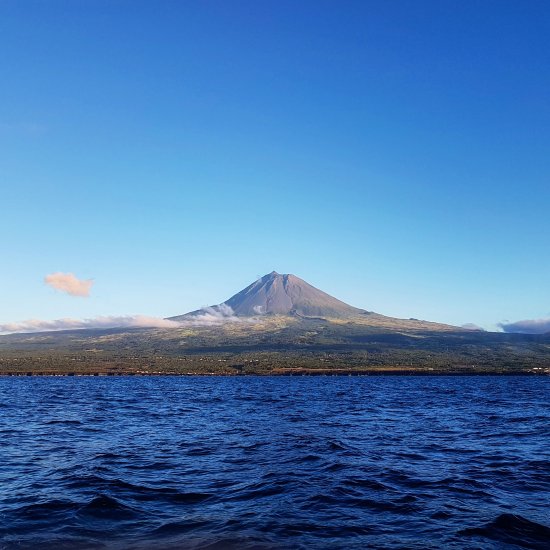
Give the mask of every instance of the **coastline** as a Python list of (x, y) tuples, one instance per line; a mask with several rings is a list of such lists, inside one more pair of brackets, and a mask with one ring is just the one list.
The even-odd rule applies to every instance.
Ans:
[(455, 376), (550, 376), (550, 371), (546, 369), (534, 370), (462, 370), (426, 369), (370, 369), (366, 370), (340, 369), (329, 370), (321, 369), (281, 369), (276, 371), (239, 373), (221, 372), (175, 372), (165, 371), (147, 372), (125, 371), (110, 372), (38, 371), (0, 372), (0, 377), (128, 377), (132, 376), (145, 377), (257, 377), (326, 376), (418, 376), (426, 377)]

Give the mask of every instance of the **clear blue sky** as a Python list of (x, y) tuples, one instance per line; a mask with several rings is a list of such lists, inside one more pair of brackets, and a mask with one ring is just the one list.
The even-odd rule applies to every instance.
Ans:
[[(123, 314), (172, 315), (221, 301), (268, 271), (290, 272), (356, 306), (399, 317), (415, 317), (457, 324), (472, 322), (493, 329), (498, 321), (550, 317), (550, 5), (547, 0), (269, 1), (0, 0), (0, 322)], [(89, 298), (64, 296), (44, 284), (44, 275), (60, 271), (95, 281)]]

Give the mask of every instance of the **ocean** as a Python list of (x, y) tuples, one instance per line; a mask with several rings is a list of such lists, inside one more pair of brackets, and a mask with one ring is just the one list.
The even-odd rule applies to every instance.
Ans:
[(303, 549), (550, 548), (550, 376), (485, 376), (147, 377), (0, 377), (0, 548), (5, 549)]

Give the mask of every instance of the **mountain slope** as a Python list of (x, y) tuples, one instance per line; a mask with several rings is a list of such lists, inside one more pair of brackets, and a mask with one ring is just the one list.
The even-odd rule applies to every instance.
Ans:
[(0, 374), (141, 374), (282, 374), (307, 369), (310, 373), (351, 372), (379, 372), (470, 373), (474, 372), (550, 374), (550, 339), (542, 335), (490, 333), (460, 329), (448, 330), (422, 329), (419, 322), (407, 329), (362, 323), (354, 320), (330, 320), (278, 315), (266, 315), (213, 325), (196, 325), (184, 322), (179, 328), (148, 329), (144, 328), (123, 329), (81, 330), (0, 336)]

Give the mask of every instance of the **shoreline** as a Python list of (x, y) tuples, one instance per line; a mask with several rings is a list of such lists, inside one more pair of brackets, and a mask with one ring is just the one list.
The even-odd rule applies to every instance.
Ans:
[(231, 373), (225, 372), (218, 373), (212, 372), (189, 372), (185, 373), (177, 372), (91, 372), (87, 373), (79, 372), (0, 372), (0, 378), (9, 377), (135, 377), (229, 377), (233, 378), (244, 377), (272, 377), (335, 376), (339, 377), (350, 376), (431, 376), (437, 377), (444, 376), (550, 376), (550, 372), (545, 369), (535, 371), (529, 370), (494, 371), (484, 370), (475, 371), (437, 370), (399, 370), (395, 369), (381, 370), (343, 370), (339, 369), (333, 372), (312, 370), (307, 371)]

